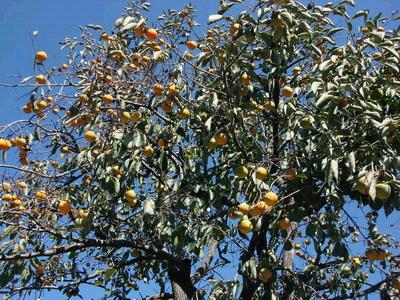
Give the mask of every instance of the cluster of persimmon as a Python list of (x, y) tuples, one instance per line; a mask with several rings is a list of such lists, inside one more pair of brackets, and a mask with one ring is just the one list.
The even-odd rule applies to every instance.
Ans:
[(7, 151), (11, 149), (13, 147), (17, 147), (19, 151), (18, 155), (19, 155), (21, 165), (27, 165), (29, 164), (28, 155), (28, 144), (26, 138), (19, 136), (16, 137), (9, 140), (5, 139), (0, 139), (0, 151)]
[(264, 194), (262, 198), (257, 202), (251, 205), (245, 202), (241, 203), (236, 207), (229, 209), (228, 214), (229, 219), (241, 219), (238, 225), (239, 231), (243, 234), (247, 234), (253, 230), (253, 226), (251, 221), (248, 216), (255, 218), (266, 213), (267, 212), (278, 204), (278, 195), (271, 191)]

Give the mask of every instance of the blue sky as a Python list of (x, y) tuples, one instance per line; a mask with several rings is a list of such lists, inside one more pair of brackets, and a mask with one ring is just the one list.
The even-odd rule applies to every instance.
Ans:
[[(19, 75), (25, 77), (33, 74), (33, 61), (34, 53), (38, 50), (45, 50), (49, 55), (48, 65), (61, 65), (64, 61), (65, 52), (61, 52), (59, 42), (65, 38), (79, 35), (78, 25), (93, 24), (98, 24), (110, 29), (115, 19), (120, 16), (128, 2), (127, 0), (58, 0), (54, 1), (46, 0), (0, 0), (0, 35), (2, 40), (0, 50), (0, 83), (18, 83), (18, 79), (12, 76)], [(23, 94), (23, 90), (13, 89), (0, 87), (0, 124), (2, 125), (14, 120), (25, 117), (18, 109), (28, 101), (26, 97), (20, 98)], [(191, 1), (183, 0), (149, 0), (153, 7), (152, 15), (157, 16), (164, 10), (168, 8), (181, 8), (190, 2), (197, 8), (198, 21), (205, 25), (208, 15), (216, 11), (219, 1), (195, 0)], [(399, 0), (358, 0), (357, 9), (369, 8), (373, 13), (380, 11), (387, 15), (399, 7)], [(35, 38), (33, 47), (30, 37), (31, 31), (39, 30), (39, 35)], [(46, 295), (41, 299), (60, 299), (62, 298), (51, 293)], [(101, 296), (88, 289), (85, 299), (90, 295), (94, 298)], [(383, 227), (389, 226), (389, 221), (384, 221)], [(318, 4), (327, 2), (324, 0), (317, 0)], [(398, 221), (398, 217), (394, 220)]]

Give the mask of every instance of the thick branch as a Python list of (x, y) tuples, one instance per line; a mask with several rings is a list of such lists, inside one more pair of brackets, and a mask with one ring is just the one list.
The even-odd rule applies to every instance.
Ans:
[(0, 261), (6, 261), (22, 259), (29, 259), (37, 257), (47, 257), (55, 255), (93, 247), (101, 247), (99, 248), (108, 247), (122, 248), (125, 247), (132, 248), (144, 251), (151, 254), (154, 254), (157, 258), (166, 260), (173, 264), (181, 262), (176, 258), (168, 253), (164, 251), (155, 249), (149, 246), (138, 246), (136, 242), (128, 240), (112, 240), (114, 239), (100, 240), (88, 239), (81, 242), (70, 245), (58, 247), (51, 250), (26, 253), (21, 254), (9, 255), (4, 255), (4, 254), (0, 256)]
[(218, 244), (216, 240), (212, 241), (207, 254), (203, 262), (199, 268), (197, 270), (191, 277), (192, 284), (196, 284), (207, 272), (209, 268), (209, 266), (213, 258), (213, 257), (217, 250), (217, 246)]
[(362, 291), (349, 294), (348, 294), (344, 296), (340, 296), (328, 299), (331, 300), (335, 300), (350, 299), (354, 299), (363, 297), (368, 295), (378, 290), (382, 285), (382, 284), (386, 282), (386, 279), (384, 279), (376, 284)]

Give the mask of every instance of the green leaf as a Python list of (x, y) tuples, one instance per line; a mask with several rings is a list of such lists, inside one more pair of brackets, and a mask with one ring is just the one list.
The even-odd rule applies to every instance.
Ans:
[(306, 228), (306, 235), (310, 237), (314, 237), (316, 235), (317, 227), (314, 223), (309, 223), (307, 227)]
[(116, 177), (111, 177), (111, 182), (113, 186), (113, 190), (115, 193), (119, 193), (120, 191), (120, 182), (118, 178)]
[(274, 48), (272, 52), (272, 54), (271, 59), (274, 65), (276, 66), (280, 66), (282, 62), (282, 60), (280, 55), (277, 49)]
[(329, 92), (325, 92), (327, 93), (323, 93), (318, 99), (315, 105), (319, 108), (323, 107), (324, 106), (328, 103), (328, 101), (334, 98), (334, 96)]
[(103, 27), (99, 25), (92, 24), (88, 24), (87, 26), (86, 24), (86, 27), (96, 30), (103, 30)]
[(345, 245), (341, 243), (336, 243), (333, 249), (332, 254), (333, 255), (337, 257), (349, 258), (349, 253)]
[(168, 159), (166, 154), (165, 151), (161, 151), (159, 163), (160, 165), (160, 169), (163, 171), (167, 171), (168, 169)]
[(369, 12), (368, 10), (361, 10), (359, 11), (353, 15), (352, 19), (354, 19), (358, 18), (362, 16), (367, 16)]
[(143, 213), (146, 215), (154, 215), (155, 205), (155, 204), (154, 200), (150, 199), (146, 200), (144, 204)]
[(223, 16), (219, 14), (213, 14), (215, 15), (210, 15), (208, 18), (208, 24), (211, 24), (216, 22), (224, 18), (223, 17)]
[(111, 279), (117, 271), (118, 270), (114, 268), (110, 268), (108, 269), (104, 272), (105, 280), (107, 280), (107, 281)]

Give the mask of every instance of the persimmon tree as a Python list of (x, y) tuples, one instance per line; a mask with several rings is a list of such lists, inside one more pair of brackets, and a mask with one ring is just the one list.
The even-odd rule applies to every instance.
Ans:
[(356, 11), (352, 0), (322, 6), (292, 0), (221, 1), (220, 10), (210, 17), (206, 31), (196, 23), (192, 6), (166, 12), (153, 25), (146, 15), (150, 4), (134, 0), (108, 33), (99, 25), (82, 26), (80, 38), (66, 38), (61, 47), (68, 51), (66, 63), (59, 67), (47, 66), (47, 53), (41, 50), (35, 57), (35, 74), (12, 86), (28, 89), (30, 97), (23, 109), (28, 117), (1, 127), (0, 149), (3, 153), (0, 213), (0, 292), (8, 297), (28, 294), (35, 290), (57, 290), (69, 297), (78, 296), (87, 284), (103, 289), (106, 298), (127, 299), (144, 285), (159, 286), (159, 294), (142, 296), (148, 299), (326, 299), (352, 299), (378, 292), (386, 299), (398, 294), (400, 289), (398, 244), (388, 232), (379, 232), (378, 221), (399, 211), (399, 111), (399, 41), (397, 16), (371, 16), (368, 10)]

